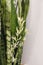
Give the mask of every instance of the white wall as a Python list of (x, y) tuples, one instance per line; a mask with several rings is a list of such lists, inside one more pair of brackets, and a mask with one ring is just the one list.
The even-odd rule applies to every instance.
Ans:
[(22, 62), (23, 64), (32, 65), (43, 65), (43, 0), (30, 0), (30, 10), (28, 14), (27, 21), (27, 28), (29, 32), (26, 36), (26, 38), (23, 50)]

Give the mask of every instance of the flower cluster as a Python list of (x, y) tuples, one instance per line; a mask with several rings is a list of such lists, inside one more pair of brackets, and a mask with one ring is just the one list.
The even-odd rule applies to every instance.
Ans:
[(9, 12), (11, 12), (11, 0), (6, 0), (6, 5)]
[[(10, 30), (8, 28), (6, 29), (7, 51), (6, 53), (7, 53), (7, 65), (12, 65), (12, 62), (14, 65), (16, 65), (17, 62), (18, 62), (18, 65), (20, 65), (19, 63), (20, 63), (20, 60), (21, 60), (22, 48), (23, 48), (23, 45), (25, 40), (25, 34), (27, 30), (26, 30), (26, 26), (25, 25), (26, 24), (26, 21), (25, 19), (24, 16), (22, 16), (22, 3), (21, 2), (25, 3), (24, 2), (27, 2), (25, 0), (24, 1), (23, 0), (6, 0), (7, 3), (7, 8), (8, 8), (8, 10), (10, 12), (11, 15), (10, 15), (10, 17), (13, 16), (11, 19), (11, 20), (10, 20), (10, 18), (9, 19), (10, 21), (8, 21), (8, 23), (11, 21), (13, 22), (10, 24), (15, 23), (15, 25), (12, 26), (12, 30)], [(11, 29), (11, 26), (10, 25), (8, 26), (8, 24), (7, 24), (7, 27), (9, 27)], [(17, 17), (17, 20), (15, 20), (15, 17)], [(17, 25), (16, 24), (15, 21), (17, 21)], [(11, 31), (15, 29), (15, 31)], [(25, 12), (26, 13), (27, 11)], [(12, 13), (12, 12), (14, 12)], [(16, 16), (16, 15), (18, 15)], [(13, 27), (13, 26), (15, 26)], [(12, 33), (12, 32), (14, 32)], [(26, 5), (27, 6), (27, 5)], [(25, 9), (24, 10), (25, 10)], [(14, 13), (14, 14), (13, 13)], [(14, 15), (14, 16), (13, 16)], [(15, 16), (15, 17), (14, 17)], [(14, 28), (15, 27), (15, 28)], [(13, 29), (14, 28), (14, 29)], [(14, 34), (13, 34), (14, 33)]]

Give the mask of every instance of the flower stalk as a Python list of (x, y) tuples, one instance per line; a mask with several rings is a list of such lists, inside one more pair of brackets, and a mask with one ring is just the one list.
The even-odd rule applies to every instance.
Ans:
[[(23, 52), (23, 45), (25, 40), (25, 34), (26, 34), (26, 17), (27, 17), (28, 7), (29, 6), (29, 0), (1, 0), (1, 8), (0, 8), (2, 13), (2, 15), (0, 16), (0, 19), (1, 19), (0, 30), (1, 30), (1, 39), (0, 39), (1, 41), (4, 41), (0, 43), (0, 52), (1, 52), (1, 56), (0, 57), (1, 57), (1, 59), (0, 60), (2, 61), (0, 63), (1, 63), (1, 65), (20, 65), (21, 63), (22, 52)], [(3, 45), (3, 47), (4, 48), (3, 51), (1, 52), (1, 49), (2, 47), (1, 44)], [(3, 56), (2, 56), (2, 52), (3, 52), (3, 54), (5, 54), (5, 56), (4, 59), (2, 58)], [(3, 44), (2, 43), (3, 43)]]

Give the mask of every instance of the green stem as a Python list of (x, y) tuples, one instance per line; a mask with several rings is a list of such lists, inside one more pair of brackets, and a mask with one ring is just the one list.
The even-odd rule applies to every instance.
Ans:
[(7, 53), (7, 65), (12, 65), (12, 61), (11, 54), (11, 32), (10, 23), (11, 19), (10, 21), (11, 17), (11, 7), (10, 3), (11, 5), (11, 0), (6, 0), (6, 40), (7, 50), (6, 55)]

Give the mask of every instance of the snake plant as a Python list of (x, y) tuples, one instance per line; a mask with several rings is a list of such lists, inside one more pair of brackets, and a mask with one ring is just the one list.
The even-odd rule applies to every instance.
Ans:
[(21, 59), (23, 50), (23, 46), (25, 38), (26, 30), (26, 19), (28, 11), (29, 5), (29, 0), (0, 0), (0, 64), (3, 65), (20, 65), (21, 63)]

